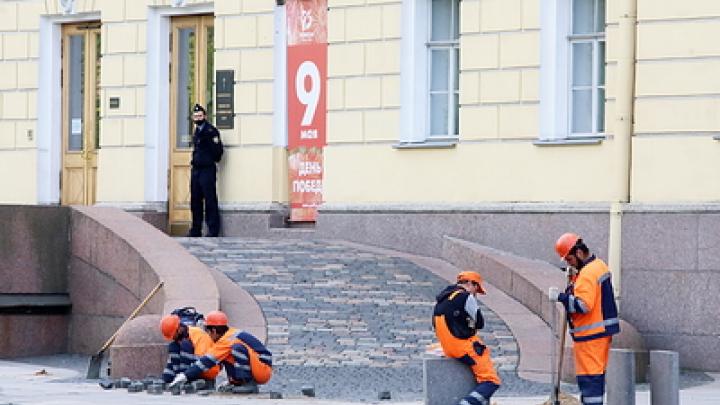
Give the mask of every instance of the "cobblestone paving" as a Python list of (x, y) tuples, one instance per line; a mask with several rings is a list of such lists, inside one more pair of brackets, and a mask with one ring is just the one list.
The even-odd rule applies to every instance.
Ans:
[[(428, 271), (406, 260), (367, 252), (329, 241), (240, 239), (236, 238), (178, 239), (193, 254), (206, 264), (221, 271), (253, 295), (260, 305), (268, 322), (268, 347), (273, 354), (274, 376), (267, 388), (291, 395), (298, 393), (303, 385), (313, 385), (318, 397), (363, 400), (377, 400), (379, 391), (392, 391), (393, 400), (413, 400), (422, 398), (422, 357), (425, 347), (435, 340), (430, 321), (435, 295), (448, 283)], [(511, 385), (518, 359), (517, 345), (508, 328), (501, 319), (486, 307), (481, 305), (486, 324), (481, 336), (491, 350), (494, 361), (511, 391), (528, 391)]]

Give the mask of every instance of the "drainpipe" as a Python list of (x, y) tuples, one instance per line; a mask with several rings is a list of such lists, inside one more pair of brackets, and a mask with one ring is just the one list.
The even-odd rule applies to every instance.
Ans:
[(615, 148), (616, 179), (613, 183), (616, 187), (610, 212), (610, 223), (608, 248), (609, 254), (609, 266), (613, 274), (616, 295), (620, 298), (622, 289), (621, 280), (622, 216), (623, 205), (630, 202), (633, 119), (636, 55), (637, 0), (625, 0), (618, 3), (619, 7), (619, 30), (617, 43), (612, 45), (618, 47), (617, 76), (616, 113), (613, 144)]

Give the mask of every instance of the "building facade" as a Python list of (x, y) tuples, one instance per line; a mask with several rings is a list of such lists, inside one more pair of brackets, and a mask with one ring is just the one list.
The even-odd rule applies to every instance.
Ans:
[[(720, 5), (715, 1), (615, 0), (327, 0), (327, 144), (324, 149), (323, 194), (316, 227), (318, 233), (439, 257), (444, 234), (551, 262), (554, 238), (571, 229), (583, 234), (594, 249), (609, 260), (621, 292), (621, 311), (644, 334), (649, 346), (680, 350), (685, 366), (720, 370), (720, 360), (705, 353), (720, 353), (720, 326), (708, 324), (720, 302), (716, 291), (720, 285), (720, 77), (720, 44), (713, 39), (720, 30)], [(190, 108), (196, 101), (208, 106), (212, 121), (216, 107), (218, 70), (233, 72), (233, 128), (220, 130), (227, 150), (219, 168), (218, 188), (226, 235), (268, 235), (284, 221), (288, 200), (285, 2), (269, 0), (1, 0), (0, 9), (0, 202), (11, 204), (102, 204), (138, 212), (163, 228), (179, 230), (188, 220)]]

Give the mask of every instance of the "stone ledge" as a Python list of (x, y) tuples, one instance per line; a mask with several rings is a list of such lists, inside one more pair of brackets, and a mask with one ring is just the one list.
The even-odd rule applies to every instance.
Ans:
[(470, 392), (474, 389), (477, 384), (473, 375), (469, 367), (454, 359), (443, 357), (425, 357), (423, 360), (423, 373), (424, 405), (436, 405), (457, 404)]
[(551, 312), (554, 305), (547, 299), (547, 292), (550, 287), (557, 287), (562, 288), (566, 283), (564, 274), (556, 267), (542, 261), (528, 259), (457, 238), (446, 236), (443, 238), (442, 257), (459, 268), (476, 270), (489, 282), (518, 301), (550, 325), (553, 319)]

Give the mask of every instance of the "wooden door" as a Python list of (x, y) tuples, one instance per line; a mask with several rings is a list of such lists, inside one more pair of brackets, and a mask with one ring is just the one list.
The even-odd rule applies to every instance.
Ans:
[(192, 142), (194, 127), (191, 117), (193, 106), (197, 103), (202, 105), (207, 109), (208, 120), (212, 122), (214, 107), (213, 87), (214, 65), (214, 39), (213, 16), (173, 17), (171, 34), (170, 133), (170, 170), (168, 186), (170, 232), (174, 235), (186, 234), (191, 224), (190, 201), (190, 166)]
[(63, 143), (61, 185), (61, 205), (93, 205), (96, 200), (97, 151), (99, 143), (100, 94), (99, 90), (100, 74), (100, 23), (86, 23), (75, 25), (63, 25), (62, 46), (62, 98), (62, 129)]

